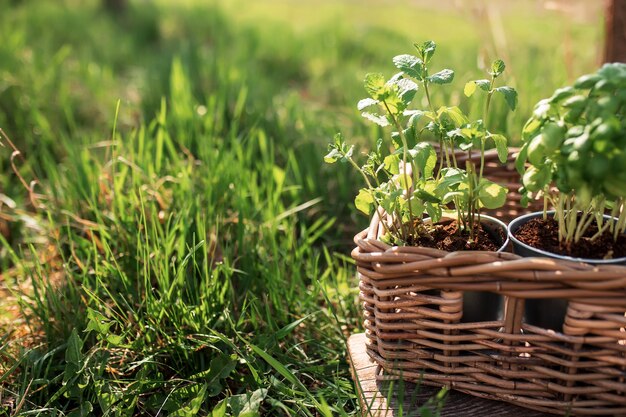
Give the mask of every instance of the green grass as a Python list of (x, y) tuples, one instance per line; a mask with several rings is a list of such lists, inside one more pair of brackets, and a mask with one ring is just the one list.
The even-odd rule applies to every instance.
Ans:
[[(515, 140), (534, 103), (574, 76), (594, 70), (600, 19), (570, 22), (556, 14), (537, 13), (529, 1), (491, 18), (500, 19), (507, 39), (493, 38), (486, 20), (466, 9), (386, 2), (224, 2), (206, 5), (196, 1), (146, 3), (137, 1), (125, 17), (104, 15), (97, 2), (24, 0), (0, 6), (0, 125), (22, 153), (11, 160), (11, 147), (0, 148), (0, 296), (0, 415), (220, 416), (225, 415), (304, 416), (359, 415), (358, 402), (345, 358), (345, 337), (362, 329), (354, 267), (348, 257), (352, 235), (368, 223), (351, 205), (360, 180), (346, 167), (324, 167), (322, 159), (327, 142), (337, 130), (366, 147), (381, 133), (360, 119), (354, 103), (363, 96), (362, 78), (369, 71), (392, 73), (391, 56), (410, 51), (412, 42), (433, 39), (440, 45), (434, 66), (451, 66), (457, 73), (454, 84), (436, 93), (435, 100), (467, 105), (459, 93), (465, 81), (480, 76), (476, 55), (492, 58), (497, 50), (509, 61), (510, 81), (520, 92), (519, 110), (508, 117), (501, 102), (493, 120)], [(26, 183), (38, 179), (30, 195), (11, 167), (12, 160)]]

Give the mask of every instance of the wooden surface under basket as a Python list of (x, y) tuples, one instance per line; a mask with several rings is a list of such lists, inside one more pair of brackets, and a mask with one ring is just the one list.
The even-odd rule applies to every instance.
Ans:
[[(556, 414), (626, 416), (626, 266), (592, 266), (580, 263), (544, 258), (521, 258), (513, 254), (480, 251), (448, 252), (424, 247), (392, 247), (377, 239), (382, 230), (375, 215), (370, 227), (355, 236), (356, 248), (351, 252), (357, 266), (367, 339), (367, 354), (386, 371), (380, 378), (399, 378), (434, 386), (445, 386), (480, 397), (505, 401), (536, 410)], [(568, 304), (561, 332), (530, 325), (524, 321), (524, 306), (529, 299), (559, 299)], [(463, 294), (470, 291), (495, 294), (502, 299), (503, 317), (487, 321), (463, 322)], [(505, 167), (488, 162), (485, 172), (491, 179), (509, 186), (510, 194), (516, 194), (519, 177), (510, 164)], [(491, 213), (505, 222), (522, 213), (518, 194), (503, 211)]]

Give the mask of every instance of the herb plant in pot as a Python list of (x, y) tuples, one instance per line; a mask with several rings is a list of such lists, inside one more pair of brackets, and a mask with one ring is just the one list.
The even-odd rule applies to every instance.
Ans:
[[(533, 198), (544, 199), (544, 210), (517, 218), (509, 224), (509, 234), (515, 253), (525, 256), (544, 256), (596, 264), (626, 264), (626, 139), (626, 64), (607, 64), (595, 73), (581, 77), (571, 86), (559, 89), (549, 98), (541, 101), (536, 105), (533, 115), (524, 126), (522, 137), (524, 143), (516, 161), (517, 168), (522, 176), (522, 193), (526, 201)], [(559, 326), (559, 320), (564, 314), (564, 303), (558, 304), (536, 301), (527, 306), (528, 322), (554, 328)], [(549, 206), (555, 207), (551, 212)]]
[[(505, 204), (507, 189), (483, 177), (485, 148), (489, 141), (495, 143), (501, 163), (507, 160), (508, 153), (505, 136), (488, 131), (488, 116), (492, 96), (501, 95), (513, 110), (517, 97), (515, 90), (509, 87), (495, 87), (496, 81), (506, 67), (501, 60), (495, 61), (489, 71), (490, 79), (471, 81), (465, 85), (465, 95), (470, 96), (482, 90), (486, 93), (483, 117), (473, 121), (456, 106), (436, 106), (431, 97), (432, 86), (447, 84), (453, 80), (454, 72), (448, 68), (430, 75), (429, 66), (436, 49), (435, 42), (429, 41), (422, 44), (416, 44), (417, 55), (397, 55), (392, 61), (400, 71), (387, 80), (383, 74), (366, 74), (365, 87), (369, 97), (358, 102), (358, 108), (366, 119), (390, 130), (387, 140), (379, 139), (375, 147), (360, 165), (353, 146), (348, 145), (341, 134), (336, 135), (324, 160), (329, 163), (342, 162), (351, 164), (360, 174), (366, 186), (360, 190), (355, 200), (356, 207), (366, 214), (374, 217), (381, 232), (374, 235), (381, 241), (390, 246), (418, 246), (448, 251), (471, 250), (501, 251), (507, 246), (506, 225), (497, 219), (480, 213), (482, 208), (495, 209)], [(498, 317), (499, 298), (489, 293), (465, 293), (464, 298), (463, 321), (478, 321)], [(424, 108), (410, 109), (418, 90), (422, 90)], [(435, 140), (435, 147), (426, 140)]]

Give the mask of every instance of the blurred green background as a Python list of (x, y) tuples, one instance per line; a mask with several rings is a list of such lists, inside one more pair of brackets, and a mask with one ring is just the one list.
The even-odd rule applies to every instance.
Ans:
[(3, 137), (0, 164), (0, 415), (268, 415), (357, 415), (360, 410), (345, 358), (345, 337), (361, 329), (357, 283), (349, 256), (352, 236), (369, 222), (355, 211), (352, 201), (360, 185), (357, 175), (344, 166), (325, 167), (322, 160), (328, 141), (339, 130), (364, 152), (383, 132), (360, 118), (355, 103), (365, 95), (361, 82), (368, 71), (393, 75), (392, 56), (412, 52), (412, 43), (433, 40), (439, 45), (432, 66), (456, 70), (454, 82), (433, 92), (436, 104), (459, 105), (470, 112), (481, 103), (470, 103), (461, 92), (466, 81), (481, 77), (490, 61), (500, 57), (507, 63), (506, 82), (519, 90), (519, 106), (514, 113), (507, 112), (503, 102), (496, 102), (492, 122), (515, 144), (535, 102), (599, 65), (603, 39), (601, 1), (462, 1), (316, 0), (201, 1), (129, 0), (124, 11), (109, 11), (97, 0), (13, 0), (0, 3), (0, 125), (16, 149)]

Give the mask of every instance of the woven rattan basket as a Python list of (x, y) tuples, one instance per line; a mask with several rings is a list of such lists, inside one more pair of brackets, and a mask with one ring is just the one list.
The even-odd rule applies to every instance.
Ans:
[[(367, 353), (381, 367), (380, 379), (396, 378), (436, 386), (445, 386), (480, 397), (503, 401), (545, 412), (564, 415), (626, 415), (626, 266), (597, 266), (545, 258), (521, 258), (511, 253), (479, 252), (449, 252), (420, 247), (391, 247), (378, 239), (383, 228), (375, 215), (369, 228), (355, 236), (356, 247), (351, 254), (357, 265), (367, 338)], [(524, 322), (525, 299), (565, 299), (568, 304), (562, 332), (543, 329)], [(463, 322), (463, 291), (482, 291), (501, 295), (503, 302), (503, 318), (485, 322)], [(508, 206), (493, 215), (506, 222), (522, 213), (517, 192), (519, 177), (511, 164), (505, 167), (496, 162), (494, 153), (489, 153), (485, 172), (490, 179), (509, 186)]]

